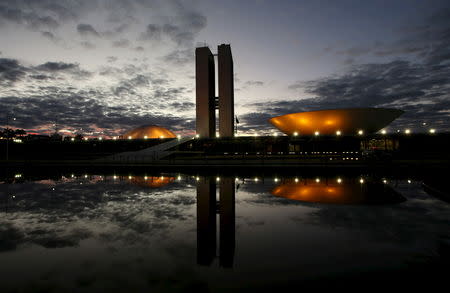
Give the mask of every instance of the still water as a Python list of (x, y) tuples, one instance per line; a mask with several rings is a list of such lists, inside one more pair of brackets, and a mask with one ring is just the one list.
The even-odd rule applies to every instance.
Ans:
[(128, 174), (73, 174), (69, 172), (48, 175), (15, 174), (0, 179), (0, 292), (163, 292), (256, 291), (284, 288), (296, 284), (297, 288), (348, 287), (361, 282), (381, 287), (390, 282), (404, 287), (420, 285), (432, 287), (444, 280), (449, 263), (449, 233), (450, 205), (425, 193), (419, 179), (397, 178), (379, 176), (331, 174), (324, 176), (294, 174), (253, 176), (225, 176), (218, 174), (207, 176), (177, 173)]

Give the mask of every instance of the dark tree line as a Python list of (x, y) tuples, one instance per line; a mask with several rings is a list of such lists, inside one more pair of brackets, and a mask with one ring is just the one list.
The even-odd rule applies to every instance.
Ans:
[(10, 139), (18, 137), (22, 137), (26, 135), (26, 131), (22, 129), (16, 129), (14, 130), (9, 128), (5, 128), (2, 130), (0, 130), (0, 137), (4, 138), (8, 138)]

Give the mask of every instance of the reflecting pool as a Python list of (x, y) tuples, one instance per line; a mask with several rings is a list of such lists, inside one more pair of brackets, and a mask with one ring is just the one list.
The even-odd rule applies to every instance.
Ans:
[(426, 286), (431, 288), (446, 280), (450, 248), (450, 204), (426, 193), (419, 178), (410, 179), (359, 174), (333, 174), (233, 175), (162, 172), (82, 173), (69, 171), (53, 174), (19, 173), (0, 177), (0, 292), (163, 292), (270, 291), (295, 285), (300, 289), (351, 287), (361, 283), (375, 287), (385, 288), (387, 282), (405, 287)]

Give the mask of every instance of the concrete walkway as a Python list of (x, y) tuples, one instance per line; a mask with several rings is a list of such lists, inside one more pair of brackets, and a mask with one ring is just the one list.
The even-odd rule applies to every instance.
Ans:
[(170, 141), (153, 146), (142, 150), (129, 152), (124, 152), (116, 154), (98, 160), (96, 161), (109, 162), (115, 162), (130, 163), (134, 162), (145, 163), (157, 161), (173, 153), (173, 151), (167, 151), (170, 149), (186, 142), (193, 139), (187, 137), (185, 138), (176, 138)]

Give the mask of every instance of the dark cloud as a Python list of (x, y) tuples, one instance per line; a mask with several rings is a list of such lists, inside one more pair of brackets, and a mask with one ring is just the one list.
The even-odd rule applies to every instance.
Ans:
[(80, 35), (85, 36), (89, 36), (100, 37), (100, 34), (94, 29), (92, 25), (88, 24), (78, 24), (77, 27), (77, 31)]
[(121, 40), (114, 41), (112, 42), (112, 46), (118, 48), (126, 48), (130, 47), (131, 43), (129, 40), (125, 39), (119, 39)]
[(47, 62), (43, 64), (37, 66), (36, 69), (40, 70), (49, 71), (61, 71), (77, 69), (79, 68), (79, 65), (77, 64), (72, 63), (56, 62)]
[(163, 59), (164, 62), (171, 63), (177, 65), (184, 65), (189, 63), (193, 63), (195, 58), (194, 54), (194, 50), (190, 49), (176, 49), (164, 56)]
[(169, 39), (179, 46), (192, 47), (194, 42), (195, 37), (202, 29), (206, 27), (207, 23), (206, 17), (196, 12), (189, 12), (184, 9), (176, 19), (176, 22), (165, 23), (161, 24), (157, 23), (152, 23), (147, 26), (145, 31), (141, 35), (141, 40), (160, 40), (164, 38)]
[(20, 9), (14, 8), (9, 7), (4, 4), (8, 3), (2, 3), (0, 6), (0, 20), (11, 22), (17, 24), (22, 24), (30, 29), (34, 30), (42, 28), (46, 28), (53, 29), (57, 28), (60, 24), (52, 17), (47, 15), (43, 16), (39, 15), (33, 11), (27, 12)]
[(46, 38), (54, 42), (57, 42), (58, 40), (54, 34), (50, 32), (46, 31), (42, 31), (44, 32), (41, 32), (41, 35)]
[(93, 43), (86, 41), (82, 41), (84, 42), (80, 42), (80, 45), (85, 48), (88, 49), (95, 49), (96, 47)]
[(19, 80), (23, 77), (25, 76), (27, 69), (18, 62), (17, 60), (13, 59), (4, 58), (0, 58), (0, 85), (4, 85), (11, 84)]

